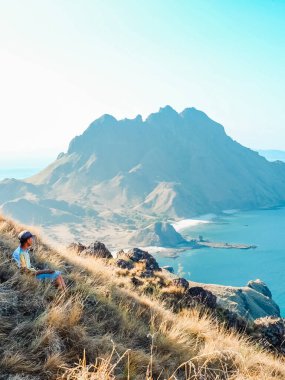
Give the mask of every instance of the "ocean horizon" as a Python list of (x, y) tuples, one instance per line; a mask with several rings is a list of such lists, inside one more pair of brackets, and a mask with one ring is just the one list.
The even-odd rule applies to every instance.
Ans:
[(6, 169), (0, 168), (0, 180), (7, 179), (5, 178), (23, 179), (28, 178), (34, 175), (40, 171), (42, 169), (38, 168), (10, 168)]

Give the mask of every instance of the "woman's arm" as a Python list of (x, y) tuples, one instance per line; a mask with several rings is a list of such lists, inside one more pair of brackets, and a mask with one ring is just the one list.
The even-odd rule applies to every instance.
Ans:
[(52, 274), (56, 271), (52, 270), (49, 270), (47, 269), (45, 270), (39, 270), (35, 271), (35, 275), (44, 274)]

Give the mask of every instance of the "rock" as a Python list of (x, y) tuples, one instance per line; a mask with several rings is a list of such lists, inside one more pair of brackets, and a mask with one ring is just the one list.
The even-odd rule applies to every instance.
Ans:
[(89, 245), (86, 250), (82, 252), (83, 254), (95, 256), (96, 257), (109, 259), (113, 257), (111, 253), (106, 247), (104, 244), (98, 241), (95, 241), (95, 242)]
[(132, 262), (124, 260), (125, 259), (119, 259), (116, 261), (116, 265), (121, 268), (124, 269), (129, 269), (127, 270), (133, 269), (134, 266)]
[(153, 256), (147, 252), (142, 250), (138, 248), (134, 248), (125, 253), (124, 251), (118, 253), (118, 258), (126, 258), (136, 263), (141, 262), (145, 263), (145, 265), (146, 269), (154, 271), (158, 271), (161, 270), (157, 262)]
[(191, 287), (187, 290), (186, 297), (192, 301), (203, 304), (204, 305), (212, 309), (216, 308), (217, 301), (217, 297), (211, 292), (201, 287), (195, 286), (197, 287)]
[(248, 321), (242, 318), (235, 313), (227, 309), (223, 309), (219, 308), (218, 312), (218, 316), (222, 316), (222, 321), (223, 323), (226, 319), (226, 326), (229, 328), (233, 328), (241, 332), (245, 332), (247, 329), (248, 325)]
[(72, 249), (73, 250), (77, 253), (81, 253), (85, 250), (86, 250), (87, 247), (81, 243), (79, 242), (75, 242), (71, 243), (68, 247), (68, 249)]
[(150, 278), (154, 276), (154, 274), (153, 270), (148, 269), (144, 271), (143, 270), (140, 274), (140, 277), (145, 278)]
[(137, 278), (133, 276), (132, 278), (131, 276), (131, 282), (132, 282), (134, 286), (139, 286), (143, 284), (143, 282)]
[(211, 291), (217, 298), (217, 304), (221, 309), (230, 311), (234, 313), (239, 317), (247, 321), (253, 321), (256, 319), (268, 316), (280, 317), (280, 308), (269, 296), (270, 292), (266, 285), (261, 280), (251, 281), (248, 283), (252, 286), (237, 287), (212, 284), (204, 284), (190, 281), (193, 286), (200, 286), (207, 290)]
[(117, 258), (126, 256), (125, 255), (125, 253), (123, 249), (122, 249), (118, 251), (115, 256)]
[(111, 253), (106, 247), (104, 244), (98, 241), (95, 241), (95, 242), (91, 244), (88, 246), (86, 246), (79, 242), (74, 242), (69, 245), (68, 248), (73, 250), (80, 255), (90, 255), (102, 258), (112, 258), (112, 254)]
[(255, 331), (257, 335), (264, 339), (272, 346), (280, 351), (285, 352), (285, 346), (284, 342), (285, 338), (285, 324), (283, 318), (266, 317), (260, 318), (255, 320), (254, 323)]
[(257, 280), (252, 280), (248, 282), (247, 286), (266, 296), (272, 299), (272, 295), (271, 292), (265, 283), (259, 279), (255, 279)]
[(157, 222), (139, 230), (134, 233), (130, 240), (130, 244), (137, 244), (142, 246), (146, 246), (175, 247), (180, 245), (187, 246), (193, 244), (186, 240), (176, 231), (172, 225), (166, 222)]
[(163, 266), (161, 269), (167, 270), (169, 272), (173, 274), (174, 274), (174, 268), (170, 266)]
[(186, 291), (189, 287), (189, 283), (186, 279), (182, 278), (177, 278), (172, 281), (172, 282), (174, 286), (180, 287), (185, 289)]

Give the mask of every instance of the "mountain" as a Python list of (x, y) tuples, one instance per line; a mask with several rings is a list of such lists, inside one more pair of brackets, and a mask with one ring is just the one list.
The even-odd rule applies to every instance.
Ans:
[(259, 150), (260, 155), (265, 157), (268, 161), (280, 161), (285, 162), (285, 151), (277, 150)]
[[(269, 162), (257, 153), (241, 145), (229, 137), (222, 126), (209, 118), (206, 114), (194, 108), (187, 108), (180, 114), (168, 105), (157, 112), (150, 115), (144, 121), (140, 115), (133, 119), (118, 120), (110, 115), (104, 115), (92, 123), (82, 134), (71, 141), (67, 152), (60, 154), (54, 162), (38, 174), (24, 181), (6, 180), (0, 183), (0, 203), (5, 214), (13, 216), (28, 223), (36, 223), (49, 226), (50, 230), (61, 223), (73, 226), (68, 231), (73, 235), (81, 236), (82, 230), (80, 226), (84, 223), (93, 231), (108, 240), (114, 242), (114, 236), (121, 231), (122, 242), (127, 242), (137, 228), (143, 228), (152, 223), (179, 219), (212, 212), (216, 213), (226, 209), (251, 209), (277, 206), (283, 204), (285, 199), (285, 164), (280, 162)], [(23, 215), (23, 199), (26, 212)]]

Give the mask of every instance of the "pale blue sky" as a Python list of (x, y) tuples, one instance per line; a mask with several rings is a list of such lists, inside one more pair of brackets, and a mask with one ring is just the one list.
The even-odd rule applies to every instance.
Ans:
[(193, 106), (206, 112), (210, 117), (223, 124), (228, 134), (241, 143), (254, 149), (263, 148), (285, 149), (285, 115), (284, 111), (285, 65), (285, 0), (83, 0), (0, 0), (0, 103), (0, 122), (2, 135), (0, 141), (0, 164), (6, 156), (43, 156), (52, 157), (66, 149), (71, 138), (83, 132), (90, 122), (104, 113), (109, 113), (119, 118), (133, 117), (140, 113), (144, 117), (168, 103), (180, 112), (186, 107)]

